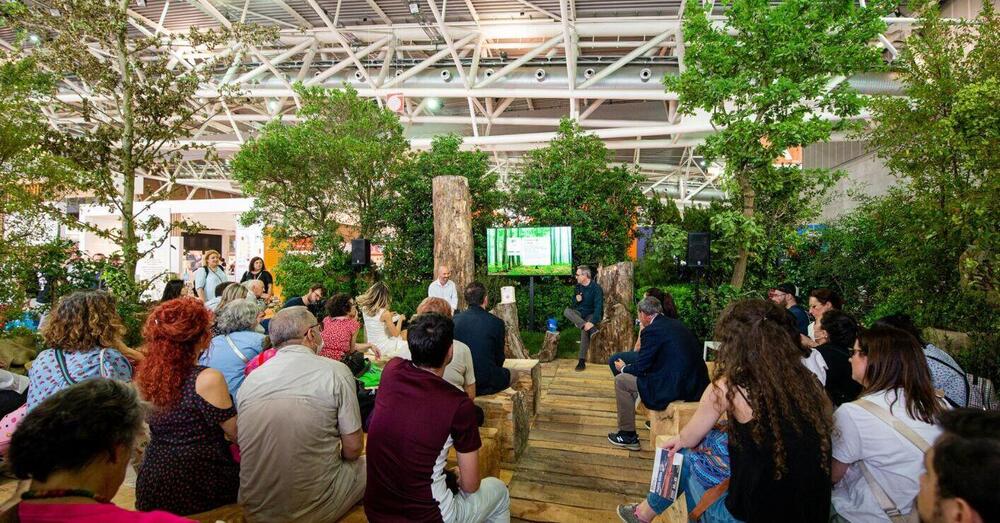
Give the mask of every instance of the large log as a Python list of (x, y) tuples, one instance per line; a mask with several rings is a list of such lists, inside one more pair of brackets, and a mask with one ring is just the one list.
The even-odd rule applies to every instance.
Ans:
[(596, 280), (604, 292), (604, 317), (599, 325), (599, 332), (592, 337), (588, 352), (588, 361), (592, 363), (606, 363), (614, 353), (632, 349), (634, 342), (634, 320), (629, 310), (634, 300), (634, 292), (633, 285), (634, 271), (632, 262), (621, 262), (616, 264), (599, 268)]
[(512, 463), (517, 461), (526, 447), (530, 431), (530, 423), (531, 419), (522, 392), (509, 388), (494, 394), (476, 397), (474, 401), (476, 405), (483, 409), (485, 416), (484, 426), (498, 429), (501, 449), (501, 458), (504, 463)]
[(434, 245), (435, 275), (440, 265), (446, 265), (451, 271), (451, 280), (455, 283), (458, 294), (459, 309), (465, 309), (464, 287), (474, 279), (473, 246), (471, 200), (467, 178), (460, 176), (438, 176), (432, 180), (432, 194), (434, 221)]
[(537, 412), (541, 390), (540, 382), (541, 378), (541, 366), (539, 360), (535, 359), (507, 359), (504, 363), (504, 367), (514, 372), (516, 371), (522, 373), (516, 382), (512, 384), (512, 388), (523, 392), (525, 401), (529, 414), (533, 417)]
[(558, 352), (559, 332), (553, 332), (547, 331), (543, 340), (541, 348), (537, 356), (538, 361), (545, 363), (553, 361), (557, 358)]
[(504, 350), (506, 358), (525, 359), (529, 358), (529, 355), (520, 336), (520, 332), (516, 304), (512, 303), (499, 303), (490, 312), (505, 322), (505, 345)]

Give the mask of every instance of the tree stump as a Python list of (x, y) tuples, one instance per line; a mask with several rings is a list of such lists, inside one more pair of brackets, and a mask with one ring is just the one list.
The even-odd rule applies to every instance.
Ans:
[(512, 463), (517, 461), (526, 447), (530, 430), (530, 418), (522, 392), (509, 388), (498, 393), (475, 398), (474, 403), (484, 410), (485, 418), (484, 426), (498, 429), (501, 451), (501, 458), (504, 463)]
[(505, 322), (505, 344), (504, 353), (507, 358), (524, 359), (528, 359), (529, 355), (520, 336), (520, 334), (516, 304), (512, 303), (505, 304), (503, 303), (496, 305), (490, 312)]
[(537, 412), (541, 389), (540, 383), (541, 375), (541, 366), (539, 360), (535, 359), (507, 359), (504, 363), (504, 367), (511, 370), (512, 372), (519, 371), (521, 375), (518, 380), (512, 384), (512, 388), (523, 392), (526, 405), (530, 415), (534, 416)]
[(432, 185), (434, 224), (434, 245), (435, 275), (440, 265), (446, 265), (451, 270), (451, 279), (455, 284), (458, 296), (458, 309), (465, 309), (464, 287), (474, 279), (473, 245), (471, 205), (471, 198), (467, 178), (460, 176), (438, 176), (433, 179)]
[(543, 363), (552, 361), (556, 359), (558, 352), (558, 344), (560, 333), (558, 332), (550, 332), (546, 331), (544, 339), (541, 348), (537, 356), (538, 360)]
[(613, 353), (629, 350), (634, 346), (634, 320), (629, 310), (634, 300), (633, 280), (634, 274), (632, 262), (621, 262), (614, 265), (599, 268), (596, 280), (604, 292), (604, 317), (599, 325), (599, 332), (592, 337), (588, 352), (588, 361), (592, 363), (606, 363)]

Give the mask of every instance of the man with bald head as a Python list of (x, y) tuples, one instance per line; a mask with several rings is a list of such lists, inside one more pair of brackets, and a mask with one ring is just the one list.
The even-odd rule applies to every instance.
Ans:
[(428, 289), (428, 297), (445, 299), (451, 307), (453, 314), (458, 306), (458, 297), (456, 287), (454, 282), (450, 280), (450, 268), (446, 265), (442, 264), (437, 267), (437, 279), (431, 282)]
[(269, 333), (277, 354), (249, 375), (238, 392), (238, 441), (241, 453), (240, 487), (239, 502), (246, 510), (251, 521), (276, 521), (321, 522), (336, 521), (363, 497), (366, 481), (365, 457), (361, 456), (363, 448), (362, 423), (353, 375), (344, 363), (316, 355), (323, 344), (320, 324), (304, 305), (283, 308), (271, 319)]

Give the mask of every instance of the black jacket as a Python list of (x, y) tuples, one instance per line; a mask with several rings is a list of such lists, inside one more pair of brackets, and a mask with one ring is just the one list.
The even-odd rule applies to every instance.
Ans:
[(638, 391), (644, 405), (651, 410), (663, 410), (672, 401), (698, 401), (709, 383), (706, 364), (702, 359), (698, 340), (679, 320), (657, 315), (651, 323), (640, 332), (640, 348), (636, 362), (623, 368), (622, 371), (636, 376)]
[(502, 367), (505, 360), (504, 348), (505, 342), (505, 325), (502, 320), (486, 311), (480, 306), (470, 305), (467, 309), (454, 317), (454, 339), (465, 343), (470, 349), (473, 361), (477, 395), (492, 394), (508, 388), (510, 383), (510, 371)]

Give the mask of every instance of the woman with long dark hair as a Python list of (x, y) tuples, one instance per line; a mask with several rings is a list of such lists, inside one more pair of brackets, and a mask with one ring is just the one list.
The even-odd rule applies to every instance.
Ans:
[(272, 293), (273, 277), (271, 273), (267, 270), (263, 258), (254, 256), (250, 261), (248, 270), (242, 275), (240, 282), (241, 283), (251, 280), (260, 280), (264, 285), (263, 293), (260, 297), (265, 300), (269, 299)]
[(858, 400), (840, 405), (835, 414), (835, 436), (833, 442), (833, 503), (840, 521), (889, 521), (888, 510), (895, 510), (904, 515), (915, 510), (914, 499), (919, 490), (919, 478), (924, 469), (924, 452), (942, 431), (935, 424), (945, 407), (935, 394), (926, 360), (919, 342), (907, 332), (891, 327), (876, 327), (861, 332), (853, 348), (851, 357), (852, 377), (864, 387)]
[[(712, 384), (707, 388), (693, 417), (678, 436), (665, 443), (662, 448), (681, 452), (686, 456), (681, 474), (681, 491), (687, 496), (688, 510), (693, 509), (709, 489), (723, 490), (717, 484), (705, 484), (705, 476), (690, 472), (705, 455), (697, 449), (723, 415), (728, 417), (728, 443), (721, 447), (723, 454), (728, 450), (728, 490), (706, 509), (711, 521), (764, 521), (826, 522), (829, 516), (830, 490), (826, 483), (830, 477), (832, 409), (820, 383), (801, 362), (801, 352), (793, 343), (785, 327), (787, 313), (780, 306), (761, 300), (748, 300), (731, 304), (723, 313), (714, 333), (720, 347)], [(650, 521), (674, 502), (651, 492), (642, 504), (619, 506), (618, 514), (625, 521)]]
[(150, 427), (151, 439), (138, 474), (136, 489), (136, 507), (141, 510), (163, 510), (182, 515), (199, 513), (236, 502), (239, 485), (239, 466), (233, 459), (229, 441), (236, 442), (236, 412), (223, 374), (218, 370), (195, 364), (201, 353), (210, 345), (213, 316), (198, 299), (179, 298), (160, 305), (151, 312), (144, 326), (143, 335), (147, 343), (147, 359), (139, 366), (135, 381), (141, 394), (152, 406), (148, 421)]

